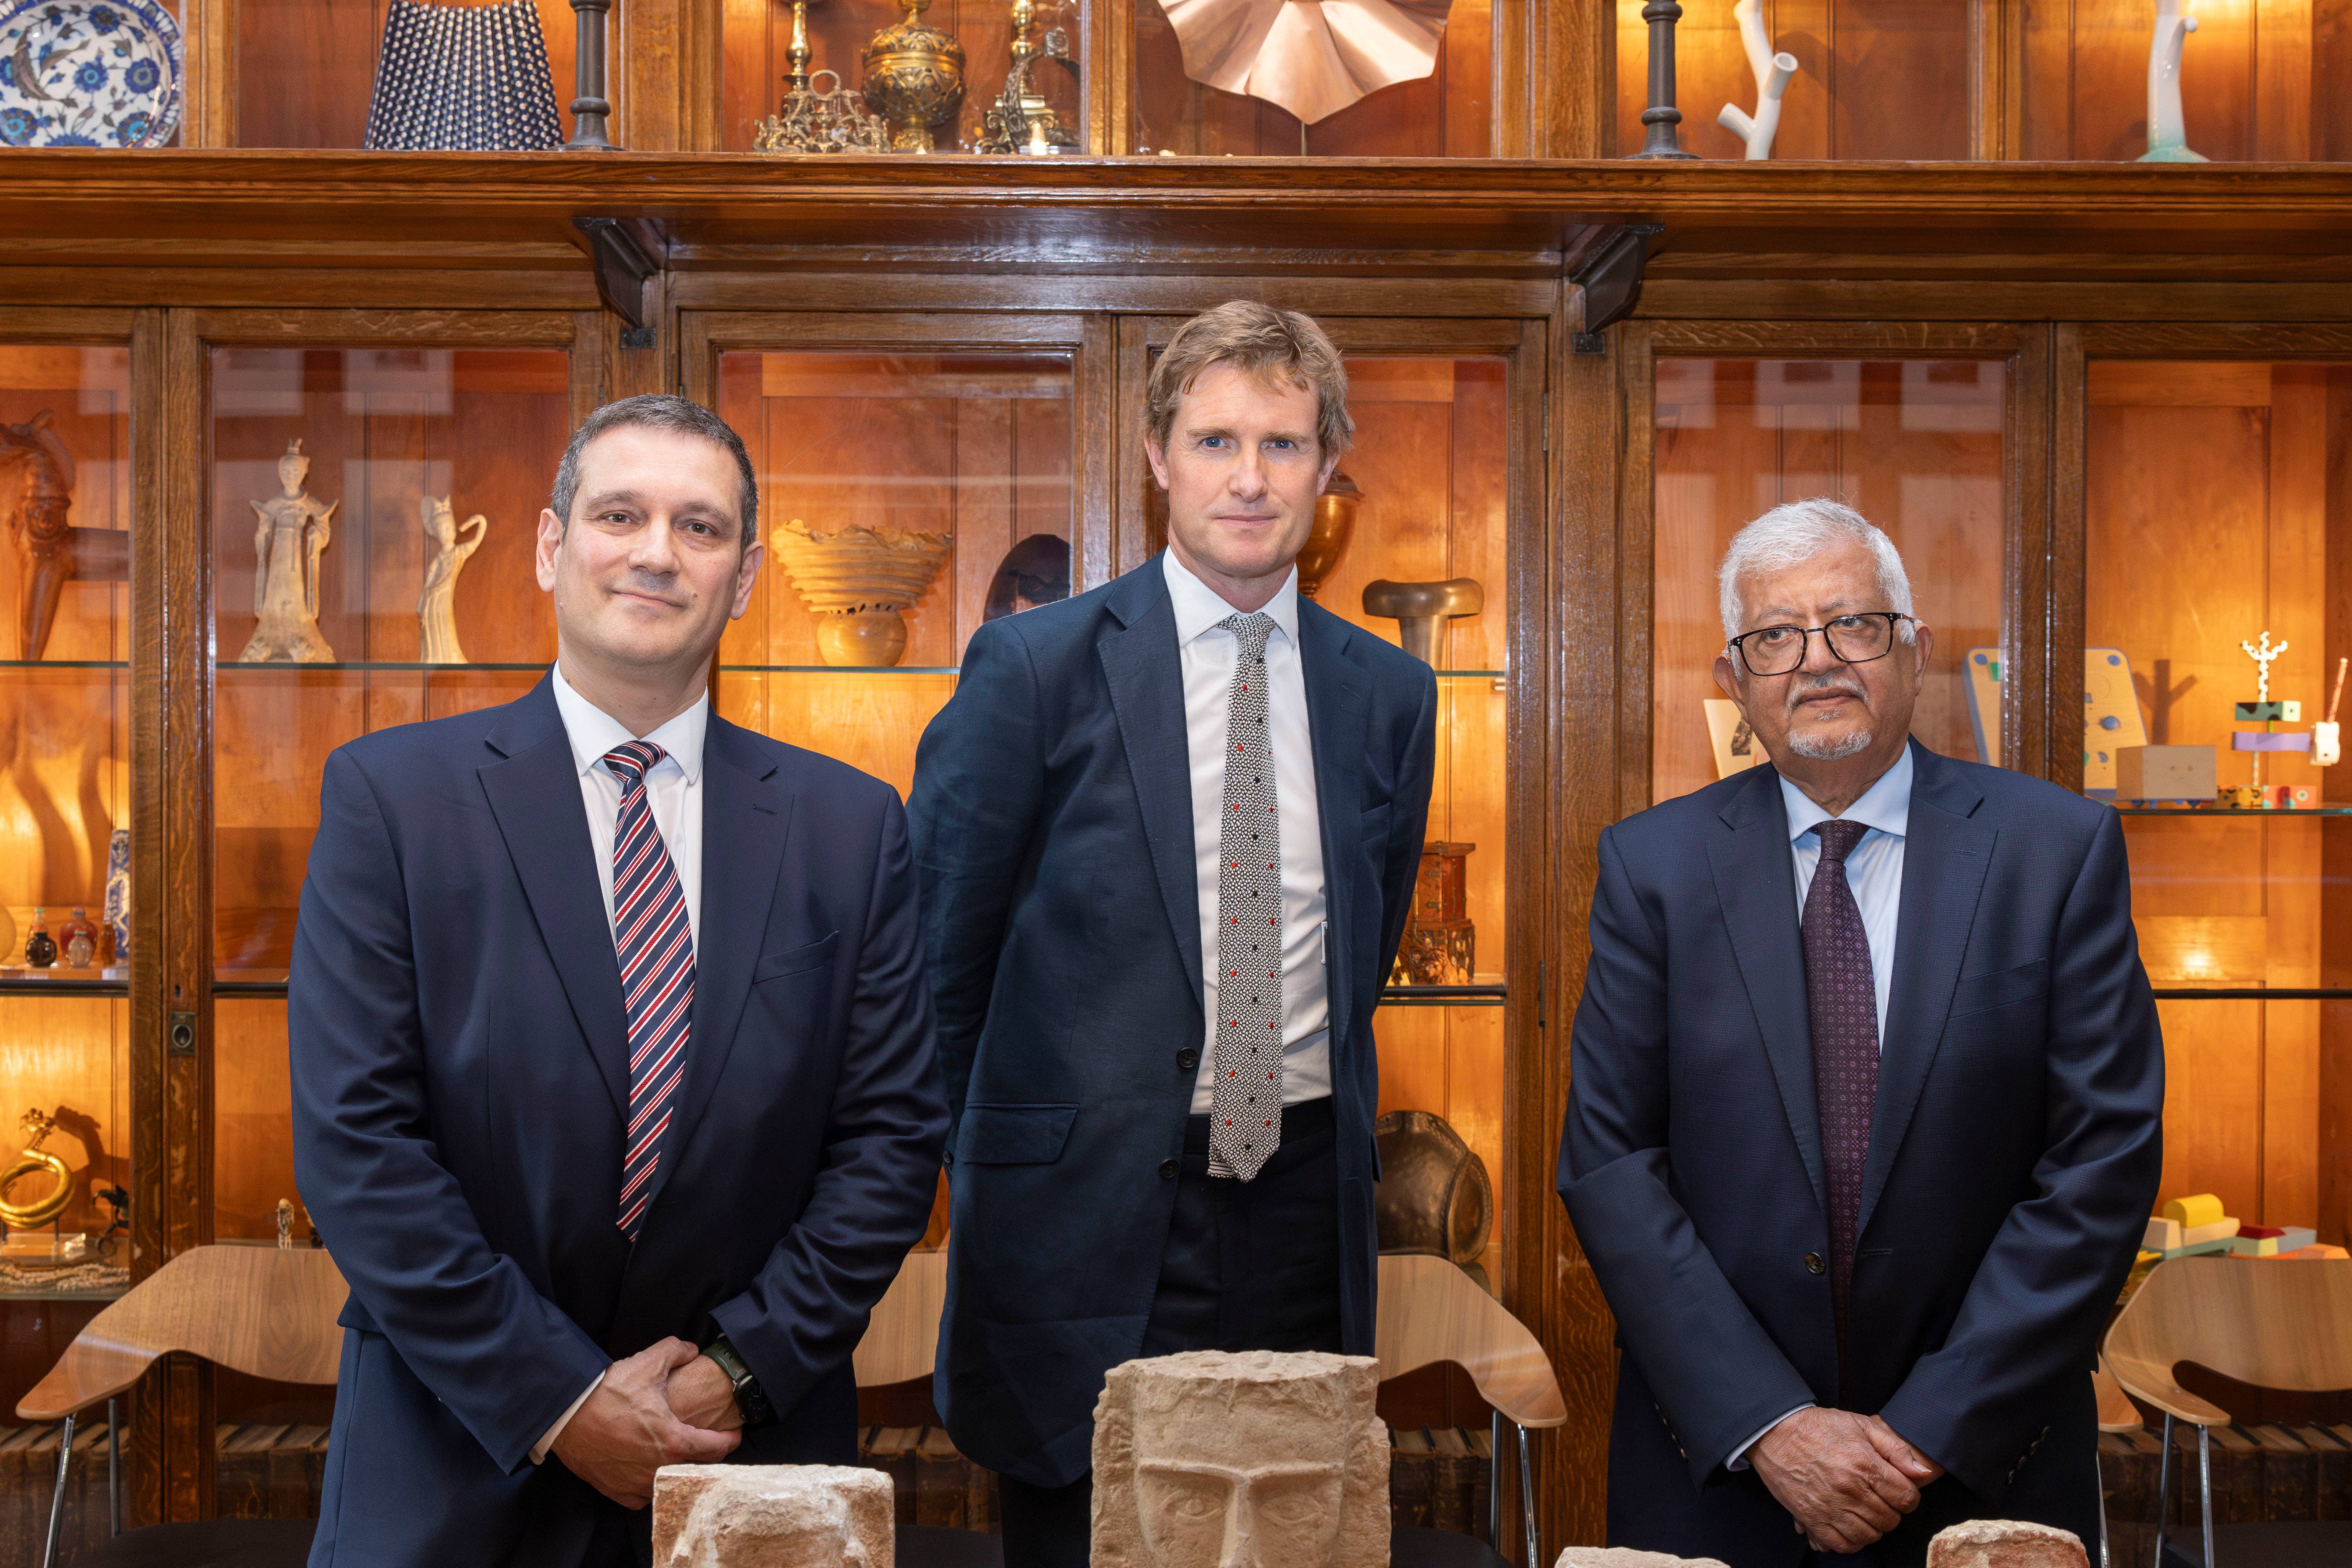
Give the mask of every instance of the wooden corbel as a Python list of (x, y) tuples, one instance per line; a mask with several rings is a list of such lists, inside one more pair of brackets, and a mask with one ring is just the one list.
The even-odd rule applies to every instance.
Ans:
[(576, 216), (573, 221), (590, 254), (597, 289), (604, 305), (625, 324), (620, 345), (625, 348), (653, 347), (656, 330), (646, 321), (645, 296), (646, 282), (663, 269), (667, 250), (666, 237), (657, 224), (648, 219)]
[(1572, 335), (1571, 347), (1574, 353), (1598, 355), (1606, 353), (1602, 331), (1630, 313), (1639, 298), (1651, 238), (1663, 232), (1663, 225), (1623, 224), (1591, 248), (1571, 271), (1570, 280), (1583, 290), (1584, 329)]

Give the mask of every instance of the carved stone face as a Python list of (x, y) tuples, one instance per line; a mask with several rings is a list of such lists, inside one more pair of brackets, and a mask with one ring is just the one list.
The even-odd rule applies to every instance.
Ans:
[(888, 1568), (895, 1557), (893, 1509), (890, 1479), (874, 1470), (821, 1466), (667, 1466), (657, 1473), (653, 1505), (653, 1561), (657, 1568), (733, 1568), (749, 1563), (767, 1568)]
[(1373, 1413), (1378, 1365), (1370, 1359), (1313, 1354), (1199, 1352), (1127, 1363), (1111, 1373), (1097, 1414), (1094, 1560), (1098, 1568), (1367, 1568), (1388, 1560), (1387, 1435)]

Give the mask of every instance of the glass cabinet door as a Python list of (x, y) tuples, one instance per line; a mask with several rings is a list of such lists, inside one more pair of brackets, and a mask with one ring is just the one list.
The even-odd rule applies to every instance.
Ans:
[(2322, 1110), (2325, 1062), (2342, 1048), (2352, 954), (2337, 887), (2352, 868), (2352, 787), (2327, 741), (2352, 631), (2341, 610), (2352, 584), (2345, 466), (2352, 452), (2352, 353), (2342, 363), (2093, 357), (2084, 375), (2084, 629), (2090, 661), (2115, 661), (2123, 740), (2109, 796), (2125, 818), (2139, 951), (2159, 997), (2168, 1063), (2164, 1197), (2212, 1192), (2244, 1224), (2321, 1226), (2321, 1241), (2344, 1241), (2343, 1194), (2323, 1205), (2332, 1155)]
[(18, 1173), (0, 1186), (0, 1324), (7, 1352), (0, 1361), (12, 1408), (92, 1312), (129, 1286), (131, 1128), (129, 984), (131, 721), (130, 551), (131, 520), (131, 356), (127, 344), (10, 342), (0, 321), (0, 513), (11, 536), (0, 548), (0, 1164)]
[(1663, 802), (1765, 761), (1711, 673), (1727, 638), (1718, 605), (1717, 566), (1734, 533), (1762, 512), (1786, 501), (1823, 496), (1852, 506), (1888, 533), (1903, 555), (1918, 616), (1935, 633), (1930, 668), (1912, 721), (1916, 738), (1936, 752), (2000, 764), (2004, 755), (2001, 713), (2003, 572), (2011, 363), (2000, 359), (1661, 356), (1654, 364), (1654, 576), (1651, 800)]
[(284, 985), (328, 753), (363, 732), (513, 701), (539, 681), (556, 652), (551, 606), (535, 581), (536, 523), (572, 424), (569, 354), (549, 348), (268, 347), (221, 345), (209, 351), (209, 489), (214, 554), (214, 1232), (219, 1238), (274, 1238), (278, 1201), (294, 1199)]

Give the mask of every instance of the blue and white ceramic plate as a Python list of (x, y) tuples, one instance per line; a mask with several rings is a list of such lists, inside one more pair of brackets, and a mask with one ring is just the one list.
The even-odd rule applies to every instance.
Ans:
[(163, 145), (177, 132), (182, 112), (183, 38), (176, 20), (159, 0), (0, 0), (0, 146), (148, 148)]

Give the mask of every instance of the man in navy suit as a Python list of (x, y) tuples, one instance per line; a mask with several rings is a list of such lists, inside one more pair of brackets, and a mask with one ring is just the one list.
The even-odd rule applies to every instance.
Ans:
[(971, 640), (957, 692), (923, 737), (910, 807), (950, 1112), (951, 1244), (935, 1401), (962, 1452), (1001, 1472), (1003, 1547), (1011, 1568), (1082, 1568), (1087, 1560), (1092, 1415), (1108, 1369), (1134, 1357), (1202, 1349), (1371, 1352), (1376, 1278), (1373, 1007), (1401, 938), (1421, 852), (1433, 759), (1434, 678), (1427, 666), (1300, 597), (1293, 563), (1351, 427), (1338, 352), (1306, 316), (1238, 301), (1199, 316), (1173, 337), (1150, 377), (1145, 448), (1169, 504), (1168, 551), (1101, 589), (989, 624)]
[(1933, 647), (1892, 542), (1846, 506), (1813, 500), (1774, 508), (1735, 537), (1719, 574), (1727, 647), (1714, 671), (1772, 762), (1635, 816), (1602, 834), (1586, 987), (1576, 1019), (1559, 1187), (1618, 1324), (1622, 1346), (1609, 1469), (1611, 1542), (1769, 1568), (1815, 1556), (1916, 1565), (1936, 1530), (1974, 1516), (2040, 1521), (2097, 1539), (2093, 1352), (2157, 1194), (2163, 1094), (2161, 1035), (2131, 924), (2124, 837), (2113, 809), (2024, 775), (1937, 756), (1908, 739), (1911, 713)]
[(530, 694), (507, 706), (367, 735), (331, 755), (292, 961), (289, 1018), (299, 1188), (352, 1289), (314, 1566), (620, 1565), (646, 1560), (652, 1478), (663, 1463), (856, 1461), (853, 1347), (929, 1212), (945, 1128), (904, 811), (887, 784), (735, 726), (709, 712), (709, 668), (727, 621), (745, 612), (760, 562), (754, 473), (739, 438), (715, 416), (678, 397), (635, 397), (599, 409), (572, 437), (538, 532), (538, 581), (554, 595), (559, 659)]

